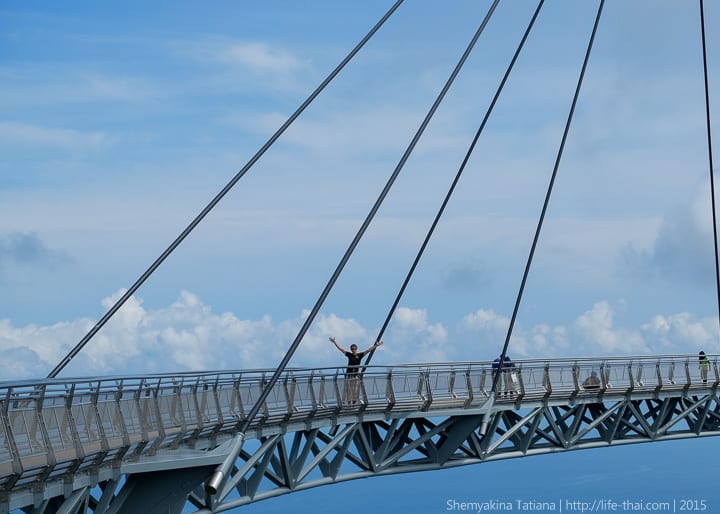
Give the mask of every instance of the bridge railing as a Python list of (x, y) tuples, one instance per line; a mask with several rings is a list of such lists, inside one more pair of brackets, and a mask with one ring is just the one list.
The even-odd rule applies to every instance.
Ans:
[[(211, 372), (0, 383), (0, 489), (7, 490), (40, 481), (51, 480), (103, 465), (117, 465), (122, 459), (131, 460), (160, 450), (212, 439), (217, 433), (237, 431), (271, 377), (272, 370), (248, 370), (231, 372)], [(479, 407), (489, 400), (494, 370), (491, 362), (459, 362), (368, 367), (361, 375), (346, 376), (343, 368), (287, 369), (268, 396), (251, 428), (261, 430), (263, 426), (362, 411), (423, 411)], [(646, 391), (650, 393), (673, 391), (689, 392), (718, 387), (720, 380), (716, 356), (712, 356), (706, 379), (696, 356), (678, 356), (537, 360), (517, 361), (512, 369), (500, 374), (495, 400), (498, 405), (533, 399), (563, 399)], [(594, 384), (587, 380), (594, 374), (597, 378)]]

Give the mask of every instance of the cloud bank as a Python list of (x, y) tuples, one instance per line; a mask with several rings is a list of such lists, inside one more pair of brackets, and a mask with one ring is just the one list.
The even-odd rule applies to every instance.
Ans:
[[(305, 310), (295, 318), (277, 321), (268, 316), (244, 321), (230, 312), (216, 313), (195, 294), (184, 290), (172, 305), (156, 309), (144, 308), (142, 299), (133, 296), (63, 372), (61, 376), (86, 376), (203, 370), (272, 368), (277, 366), (309, 313)], [(510, 353), (515, 359), (553, 357), (695, 353), (701, 348), (710, 353), (719, 353), (717, 318), (701, 318), (685, 313), (655, 316), (639, 327), (618, 327), (610, 302), (599, 301), (566, 325), (551, 326), (540, 324), (528, 328), (517, 322), (510, 345)], [(507, 317), (492, 310), (480, 309), (468, 314), (452, 327), (433, 321), (427, 310), (401, 307), (397, 311), (384, 340), (386, 344), (375, 356), (374, 363), (380, 365), (410, 362), (465, 361), (492, 359), (502, 346), (509, 321)], [(78, 319), (49, 325), (14, 326), (10, 320), (0, 320), (0, 372), (5, 379), (39, 378), (45, 376), (93, 325), (93, 319)], [(354, 342), (363, 350), (373, 342), (375, 328), (362, 326), (356, 320), (323, 313), (313, 322), (290, 366), (340, 366), (345, 361), (328, 342), (328, 337), (334, 335), (345, 348)], [(102, 301), (107, 309), (122, 294), (122, 290)]]

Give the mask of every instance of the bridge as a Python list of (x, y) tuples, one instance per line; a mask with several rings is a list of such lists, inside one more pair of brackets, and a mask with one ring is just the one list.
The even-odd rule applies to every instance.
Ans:
[[(370, 476), (432, 470), (545, 453), (683, 438), (720, 435), (720, 375), (716, 356), (704, 377), (695, 356), (678, 356), (517, 361), (495, 394), (490, 390), (495, 373), (491, 362), (447, 363), (368, 367), (359, 382), (357, 402), (348, 402), (343, 368), (286, 369), (246, 430), (247, 441), (218, 494), (208, 494), (204, 485), (229, 454), (233, 438), (264, 389), (273, 370), (191, 373), (130, 377), (90, 377), (27, 382), (1, 387), (3, 428), (0, 467), (4, 511), (33, 506), (33, 512), (179, 512), (188, 501), (200, 513), (223, 512), (252, 502), (309, 488)], [(596, 385), (585, 382), (594, 372), (598, 378)]]
[[(506, 367), (502, 365), (512, 339), (512, 333), (605, 2), (600, 0), (579, 76), (504, 344), (498, 346), (499, 362), (453, 362), (374, 366), (368, 358), (356, 376), (341, 368), (293, 368), (287, 366), (339, 276), (500, 2), (494, 1), (446, 83), (279, 365), (273, 369), (193, 372), (145, 375), (60, 378), (59, 374), (110, 319), (347, 64), (403, 2), (398, 0), (352, 51), (151, 266), (112, 307), (45, 379), (0, 383), (0, 514), (19, 510), (40, 514), (63, 513), (217, 513), (288, 493), (365, 477), (444, 469), (490, 461), (564, 451), (720, 435), (720, 371), (716, 354), (703, 364), (696, 354), (519, 360)], [(379, 333), (380, 341), (465, 167), (545, 2), (540, 1), (473, 140)], [(703, 54), (714, 237), (717, 250), (707, 71), (703, 18)], [(720, 307), (720, 276), (716, 249), (715, 268)]]

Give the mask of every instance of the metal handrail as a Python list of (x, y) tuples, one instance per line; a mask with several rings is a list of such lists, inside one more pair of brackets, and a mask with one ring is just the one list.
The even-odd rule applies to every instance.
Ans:
[[(31, 379), (0, 381), (0, 389), (8, 387), (18, 388), (22, 387), (35, 388), (39, 385), (93, 383), (107, 383), (113, 381), (131, 383), (135, 381), (174, 380), (185, 380), (193, 378), (197, 380), (211, 378), (215, 380), (219, 377), (227, 378), (241, 375), (269, 373), (275, 370), (271, 368), (253, 368), (255, 369), (232, 370), (192, 371), (135, 375), (114, 375), (87, 377), (75, 377), (48, 379)], [(698, 356), (694, 354), (664, 354), (658, 355), (615, 356), (579, 357), (554, 357), (525, 359), (513, 361), (517, 365), (529, 366), (536, 364), (552, 364), (575, 363), (581, 364), (604, 362), (612, 363), (672, 361), (684, 360), (697, 361)], [(469, 366), (474, 367), (491, 366), (492, 360), (482, 361), (429, 362), (417, 363), (405, 363), (389, 365), (371, 365), (367, 367), (369, 372), (381, 370), (385, 372), (398, 369), (457, 368)], [(287, 368), (286, 372), (295, 374), (342, 370), (347, 366), (331, 366), (329, 367), (307, 367)], [(720, 358), (720, 354), (706, 354), (711, 361)]]
[[(115, 465), (120, 461), (187, 443), (192, 446), (201, 439), (214, 440), (219, 433), (233, 434), (260, 394), (271, 370), (253, 370), (57, 379), (0, 383), (0, 491), (56, 474), (59, 469), (70, 470), (90, 466)], [(416, 410), (420, 412), (444, 409), (483, 409), (490, 396), (488, 384), (494, 372), (491, 361), (368, 366), (353, 397), (348, 399), (343, 367), (286, 369), (266, 400), (250, 429), (326, 417), (332, 421), (342, 414)], [(504, 373), (493, 404), (511, 406), (519, 401), (577, 400), (616, 393), (624, 395), (636, 390), (655, 394), (663, 390), (686, 392), (690, 389), (717, 388), (720, 378), (717, 356), (711, 356), (705, 383), (696, 354), (622, 357), (537, 359), (515, 361), (512, 373)], [(594, 371), (599, 373), (600, 387), (585, 387), (584, 380)]]

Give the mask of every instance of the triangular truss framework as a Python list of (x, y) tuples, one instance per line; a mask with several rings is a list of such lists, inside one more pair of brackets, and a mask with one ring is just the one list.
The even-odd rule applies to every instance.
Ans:
[[(510, 402), (496, 405), (485, 436), (481, 435), (482, 414), (424, 417), (413, 415), (366, 421), (360, 413), (356, 422), (264, 436), (245, 445), (222, 491), (213, 496), (207, 495), (203, 486), (213, 468), (209, 467), (174, 471), (175, 475), (168, 478), (167, 472), (133, 475), (102, 483), (98, 488), (75, 491), (67, 497), (43, 502), (27, 512), (42, 514), (65, 512), (100, 514), (138, 512), (139, 504), (148, 508), (148, 503), (136, 500), (145, 489), (164, 490), (162, 508), (185, 510), (192, 506), (197, 514), (207, 514), (226, 511), (254, 502), (305, 489), (373, 476), (444, 469), (502, 459), (524, 457), (562, 451), (608, 447), (626, 444), (720, 435), (720, 399), (714, 390), (706, 394), (635, 398), (630, 395), (621, 399), (546, 404), (535, 402), (519, 405)], [(194, 481), (186, 491), (177, 487), (178, 482)]]

